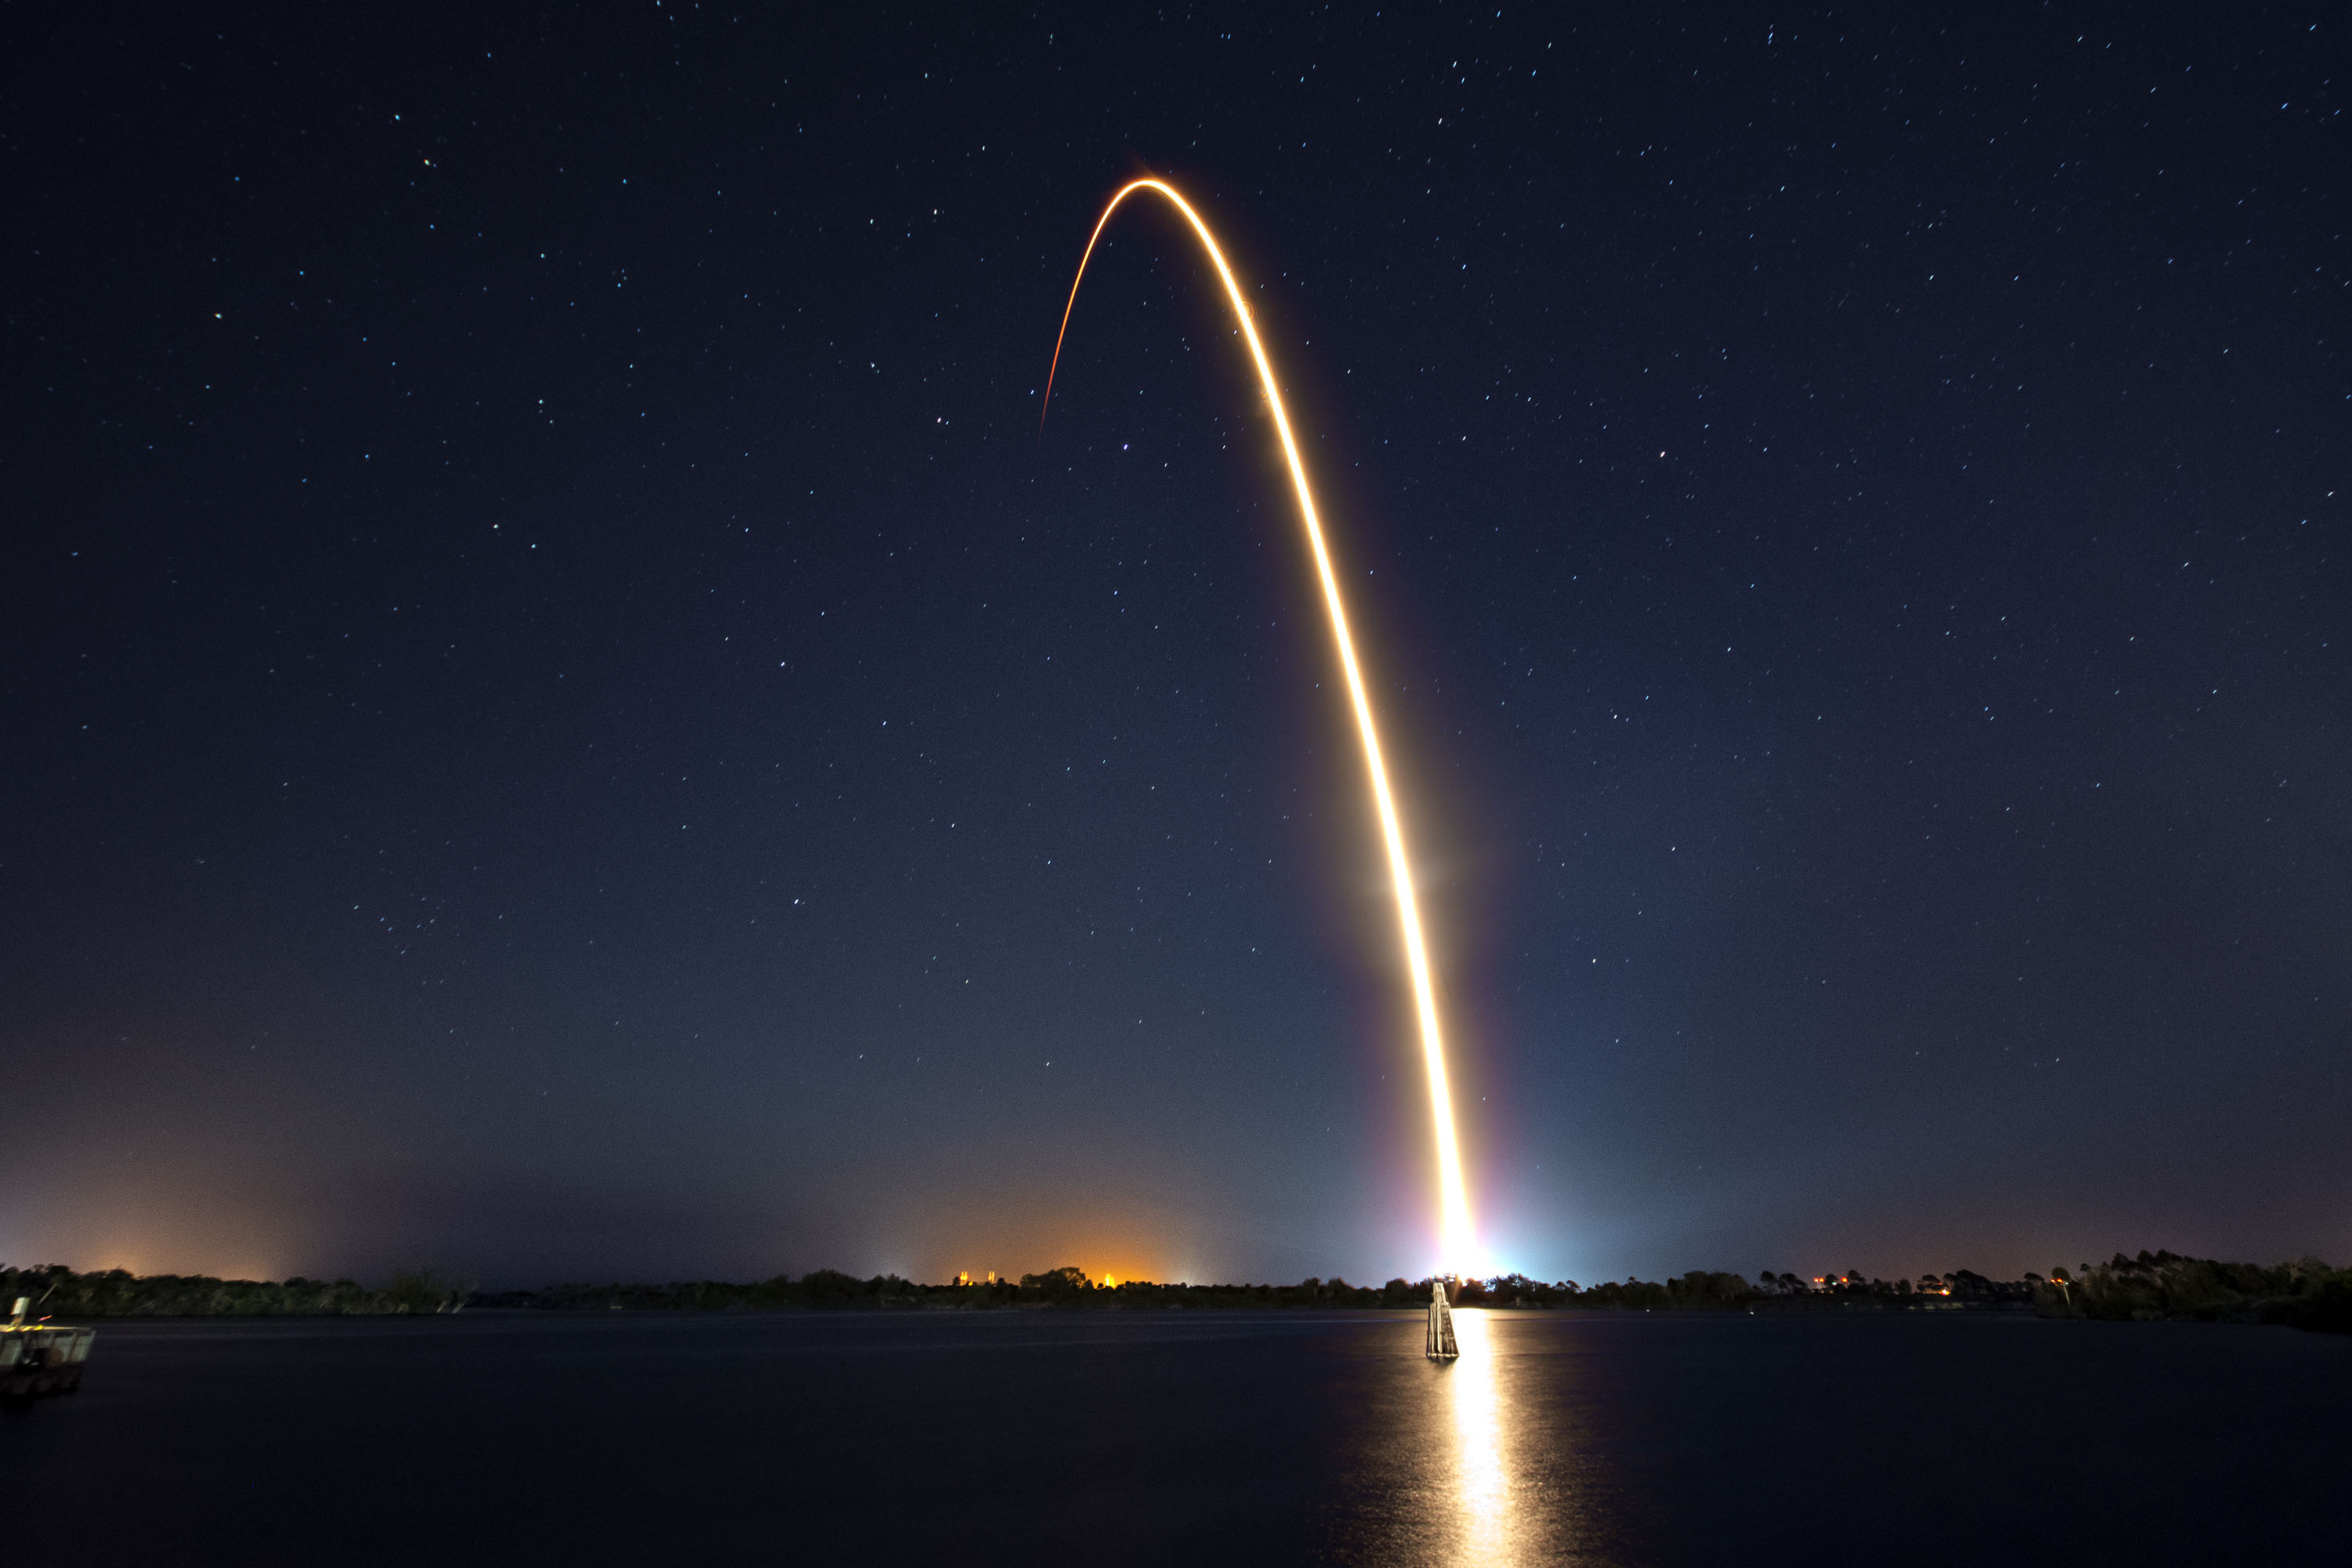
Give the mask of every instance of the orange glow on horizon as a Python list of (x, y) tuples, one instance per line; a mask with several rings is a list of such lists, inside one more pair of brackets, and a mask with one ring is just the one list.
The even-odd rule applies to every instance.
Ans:
[(1429, 1087), (1438, 1171), (1442, 1268), (1465, 1273), (1475, 1271), (1473, 1234), (1460, 1159), (1445, 1054), (1429, 961), (1401, 823), (1339, 588), (1306, 471), (1270, 361), (1233, 269), (1203, 218), (1171, 185), (1156, 177), (1133, 179), (1112, 195), (1093, 230), (1080, 261), (1057, 338), (1041, 410), (1041, 433), (1063, 342), (1087, 264), (1111, 217), (1129, 196), (1148, 191), (1163, 197), (1188, 221), (1214, 267), (1250, 353), (1282, 447), (1320, 584), (1362, 748), (1392, 883)]

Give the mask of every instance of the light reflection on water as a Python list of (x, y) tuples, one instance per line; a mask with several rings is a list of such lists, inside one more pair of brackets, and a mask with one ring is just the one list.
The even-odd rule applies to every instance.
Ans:
[(1511, 1315), (1457, 1309), (1454, 1319), (1462, 1356), (1445, 1364), (1423, 1358), (1420, 1332), (1397, 1336), (1384, 1344), (1370, 1430), (1360, 1435), (1339, 1535), (1342, 1560), (1380, 1564), (1465, 1562), (1507, 1564), (1612, 1562), (1617, 1555), (1601, 1510), (1606, 1489), (1575, 1421), (1570, 1361), (1549, 1351), (1557, 1347)]
[(1459, 1550), (1475, 1554), (1470, 1561), (1513, 1562), (1510, 1477), (1501, 1447), (1504, 1425), (1494, 1352), (1496, 1335), (1485, 1311), (1457, 1310), (1453, 1316), (1461, 1356), (1449, 1366), (1433, 1364), (1451, 1407)]
[[(1419, 1313), (507, 1313), (402, 1319), (116, 1320), (104, 1323), (83, 1392), (0, 1411), (0, 1493), (43, 1500), (7, 1516), (7, 1563), (282, 1562), (398, 1563), (449, 1559), (449, 1521), (468, 1521), (467, 1561), (590, 1563), (963, 1561), (1008, 1555), (1007, 1541), (1080, 1541), (1120, 1564), (1643, 1564), (1794, 1559), (1830, 1529), (1931, 1563), (2319, 1563), (2342, 1558), (2342, 1455), (2352, 1451), (2352, 1340), (2276, 1329), (2043, 1322), (1990, 1314), (1822, 1316), (1511, 1311), (1458, 1314), (1459, 1363), (1429, 1363)], [(1869, 1389), (1872, 1441), (1851, 1403), (1822, 1390)], [(2228, 1390), (2181, 1420), (2181, 1390)]]

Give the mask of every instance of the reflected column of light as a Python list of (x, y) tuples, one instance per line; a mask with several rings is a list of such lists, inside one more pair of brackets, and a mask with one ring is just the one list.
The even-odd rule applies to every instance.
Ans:
[(1465, 1273), (1473, 1269), (1472, 1233), (1458, 1148), (1449, 1080), (1431, 972), (1402, 828), (1339, 590), (1304, 467), (1268, 357), (1234, 274), (1205, 221), (1172, 186), (1156, 178), (1139, 178), (1118, 189), (1108, 200), (1085, 249), (1071, 291), (1045, 388), (1045, 405), (1049, 405), (1054, 374), (1086, 267), (1112, 216), (1129, 196), (1146, 190), (1165, 197), (1191, 225), (1219, 275), (1255, 366), (1282, 447), (1324, 596), (1365, 757), (1396, 898), (1429, 1086), (1438, 1164), (1443, 1268)]
[(1500, 1447), (1502, 1417), (1487, 1312), (1474, 1309), (1455, 1311), (1454, 1322), (1462, 1354), (1444, 1370), (1454, 1427), (1460, 1551), (1465, 1561), (1509, 1563), (1516, 1561), (1514, 1526), (1509, 1515), (1509, 1479)]

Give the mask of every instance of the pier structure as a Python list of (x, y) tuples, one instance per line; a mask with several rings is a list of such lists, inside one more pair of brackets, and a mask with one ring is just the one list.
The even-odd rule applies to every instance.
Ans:
[(1433, 1279), (1433, 1296), (1429, 1306), (1425, 1346), (1426, 1356), (1433, 1361), (1446, 1361), (1457, 1358), (1460, 1353), (1448, 1299), (1445, 1279), (1442, 1276)]

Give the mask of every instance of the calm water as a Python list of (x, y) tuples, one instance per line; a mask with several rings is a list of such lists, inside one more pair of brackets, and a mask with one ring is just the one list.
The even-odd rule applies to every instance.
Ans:
[(556, 1317), (104, 1324), (83, 1392), (0, 1413), (0, 1548), (16, 1562), (789, 1563), (845, 1552), (874, 1563), (939, 1552), (964, 1561), (1738, 1563), (1864, 1557), (1912, 1563), (2339, 1561), (2352, 1489), (2352, 1340), (2271, 1329), (2043, 1323), (2015, 1319), (1463, 1313), (1465, 1359), (1443, 1369), (1423, 1360), (1417, 1312)]

